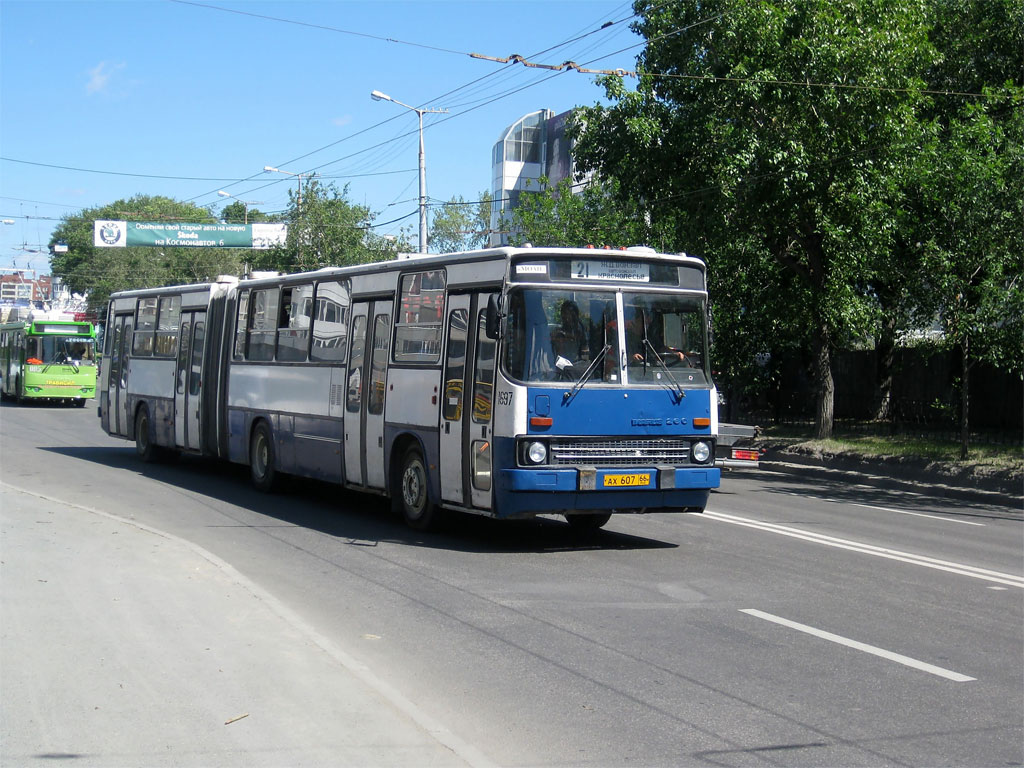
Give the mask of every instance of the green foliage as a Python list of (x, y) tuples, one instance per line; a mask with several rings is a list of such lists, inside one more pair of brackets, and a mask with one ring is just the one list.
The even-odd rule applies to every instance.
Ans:
[(519, 204), (512, 212), (510, 241), (518, 246), (528, 242), (540, 246), (583, 247), (587, 245), (629, 246), (648, 242), (648, 229), (636, 205), (616, 198), (617, 182), (591, 183), (574, 192), (574, 186), (570, 179), (563, 179), (555, 188), (549, 188), (547, 179), (542, 177), (536, 190), (528, 189), (521, 194)]
[(271, 217), (259, 210), (251, 207), (246, 210), (246, 203), (237, 200), (224, 206), (221, 210), (220, 215), (220, 219), (225, 222), (239, 224), (270, 221)]
[(448, 253), (481, 248), (487, 244), (490, 224), (491, 193), (481, 192), (476, 203), (467, 203), (462, 196), (453, 197), (450, 202), (435, 210), (429, 234), (429, 250), (434, 253)]
[(207, 281), (221, 274), (238, 274), (241, 256), (237, 249), (131, 247), (123, 248), (97, 248), (93, 246), (94, 220), (99, 219), (149, 221), (214, 222), (214, 218), (208, 209), (160, 196), (138, 195), (126, 200), (119, 200), (108, 205), (88, 209), (63, 217), (51, 235), (50, 247), (59, 242), (67, 244), (68, 252), (53, 255), (50, 264), (52, 274), (61, 278), (73, 293), (87, 294), (90, 308), (101, 309), (111, 293), (120, 290)]
[(928, 227), (922, 239), (923, 266), (931, 287), (929, 307), (938, 315), (948, 344), (968, 349), (972, 360), (984, 360), (1004, 370), (1024, 370), (1024, 235), (1021, 228), (1024, 215), (1024, 89), (1016, 88), (967, 105), (936, 131), (921, 153), (922, 195)]
[(285, 217), (288, 222), (288, 234), (285, 246), (263, 251), (254, 251), (251, 256), (253, 269), (272, 270), (289, 273), (310, 271), (324, 267), (374, 262), (394, 258), (397, 253), (397, 242), (376, 235), (370, 228), (375, 217), (368, 207), (352, 204), (348, 198), (348, 185), (340, 190), (332, 183), (324, 184), (312, 177), (303, 187), (301, 203), (297, 195), (291, 195), (290, 205)]
[[(642, 205), (652, 227), (673, 231), (680, 246), (706, 254), (716, 303), (717, 357), (732, 374), (756, 380), (750, 347), (761, 346), (774, 357), (787, 346), (799, 346), (814, 357), (819, 392), (818, 427), (821, 438), (831, 433), (831, 349), (854, 345), (880, 331), (879, 318), (896, 318), (888, 332), (927, 316), (928, 266), (919, 243), (922, 228), (936, 229), (927, 216), (928, 178), (916, 168), (931, 102), (923, 91), (929, 79), (953, 85), (962, 65), (974, 80), (1005, 69), (1020, 74), (1020, 6), (1009, 0), (913, 0), (896, 4), (871, 0), (779, 0), (771, 4), (729, 0), (711, 0), (699, 3), (635, 4), (641, 16), (634, 29), (649, 41), (638, 61), (639, 84), (629, 92), (619, 77), (604, 78), (604, 87), (614, 106), (583, 109), (573, 128), (579, 165), (619, 182), (620, 196)], [(985, 35), (994, 31), (1018, 40), (1016, 47), (999, 44), (993, 56)]]

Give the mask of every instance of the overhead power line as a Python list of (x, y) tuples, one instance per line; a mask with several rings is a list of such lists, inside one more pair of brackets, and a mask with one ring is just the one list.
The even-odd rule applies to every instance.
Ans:
[(386, 42), (459, 55), (463, 55), (463, 52), (444, 48), (432, 45), (414, 42), (333, 27), (332, 26), (299, 21), (234, 9), (222, 7), (190, 0), (172, 0), (172, 2), (215, 10), (227, 13), (300, 26)]

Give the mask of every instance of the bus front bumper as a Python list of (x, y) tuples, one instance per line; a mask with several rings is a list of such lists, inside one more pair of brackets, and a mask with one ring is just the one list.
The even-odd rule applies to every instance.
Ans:
[(498, 517), (527, 517), (539, 514), (587, 511), (614, 511), (622, 513), (703, 511), (712, 489), (720, 485), (720, 469), (710, 466), (697, 468), (653, 467), (632, 467), (628, 469), (566, 468), (508, 469), (500, 471), (496, 491), (496, 511)]
[(589, 491), (601, 493), (634, 490), (710, 489), (720, 487), (720, 469), (712, 466), (695, 468), (655, 467), (632, 467), (625, 469), (586, 467), (572, 468), (530, 468), (501, 470), (503, 488), (513, 492), (556, 492)]

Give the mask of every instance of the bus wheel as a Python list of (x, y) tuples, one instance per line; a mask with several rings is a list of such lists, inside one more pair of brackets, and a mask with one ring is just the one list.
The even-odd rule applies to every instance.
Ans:
[(150, 433), (150, 419), (147, 406), (141, 406), (137, 412), (135, 422), (135, 433), (136, 453), (144, 463), (151, 463), (157, 460), (157, 447), (153, 444), (152, 437)]
[(84, 408), (86, 404), (86, 400), (84, 399), (77, 399), (73, 401), (73, 402), (75, 406), (80, 408)]
[(272, 491), (276, 483), (277, 475), (274, 465), (274, 451), (269, 427), (266, 423), (261, 421), (256, 426), (253, 431), (250, 444), (250, 472), (253, 485), (261, 492), (268, 493)]
[(419, 449), (414, 447), (407, 450), (404, 456), (400, 473), (398, 477), (398, 486), (393, 492), (400, 504), (403, 516), (407, 525), (416, 530), (425, 531), (434, 529), (441, 523), (441, 513), (430, 501), (428, 489), (428, 476), (425, 464)]
[(575, 531), (584, 532), (590, 532), (595, 531), (603, 527), (611, 519), (611, 513), (605, 513), (601, 514), (581, 514), (565, 515), (566, 519), (571, 528)]

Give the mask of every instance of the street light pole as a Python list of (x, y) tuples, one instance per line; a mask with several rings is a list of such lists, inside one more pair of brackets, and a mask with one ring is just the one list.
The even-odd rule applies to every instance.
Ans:
[(448, 113), (447, 109), (430, 109), (416, 108), (397, 100), (377, 90), (373, 90), (370, 97), (377, 101), (386, 100), (408, 109), (417, 113), (418, 117), (419, 149), (419, 252), (424, 254), (428, 252), (426, 202), (425, 188), (426, 189), (424, 140), (423, 131), (423, 114), (428, 113)]
[(243, 203), (244, 209), (244, 223), (248, 225), (248, 209), (249, 205), (261, 204), (262, 201), (245, 201), (223, 190), (218, 190), (217, 195), (224, 197), (229, 197), (237, 200)]
[(302, 178), (310, 174), (288, 172), (268, 165), (263, 167), (265, 172), (274, 172), (297, 177), (298, 181), (297, 212), (301, 214), (302, 196)]

